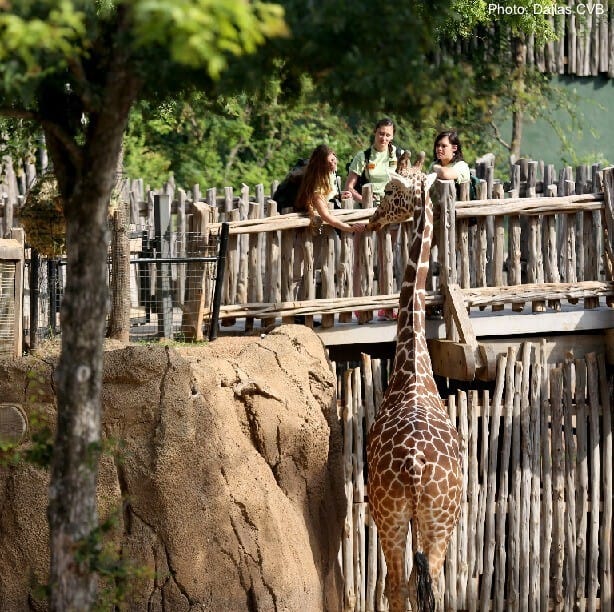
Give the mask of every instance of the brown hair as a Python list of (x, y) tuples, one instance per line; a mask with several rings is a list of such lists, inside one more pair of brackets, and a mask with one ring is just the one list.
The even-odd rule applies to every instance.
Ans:
[(310, 157), (306, 168), (303, 177), (296, 201), (295, 206), (295, 210), (306, 210), (311, 217), (313, 214), (314, 201), (318, 195), (326, 194), (330, 188), (330, 170), (328, 161), (328, 157), (333, 150), (325, 144), (321, 144), (315, 148)]
[(438, 162), (436, 146), (443, 138), (448, 137), (450, 145), (456, 145), (457, 147), (453, 157), (453, 163), (463, 160), (462, 146), (456, 130), (447, 130), (439, 133), (435, 139), (434, 143), (433, 152), (433, 157), (434, 163)]

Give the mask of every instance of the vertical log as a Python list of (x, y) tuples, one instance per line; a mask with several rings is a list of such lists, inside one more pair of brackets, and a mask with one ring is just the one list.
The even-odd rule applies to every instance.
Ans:
[[(226, 303), (229, 304), (239, 303), (238, 285), (239, 273), (240, 249), (240, 238), (238, 234), (229, 234), (229, 242), (227, 263), (226, 286)], [(240, 220), (240, 212), (238, 208), (228, 213), (228, 220), (232, 223)], [(221, 325), (226, 325), (225, 320), (223, 320)]]
[[(186, 194), (183, 189), (179, 189), (177, 194), (178, 198), (177, 207), (177, 241), (176, 245), (178, 257), (185, 258), (187, 254), (186, 247)], [(185, 298), (186, 272), (186, 263), (179, 263), (177, 267), (176, 301), (178, 305), (183, 306)]]
[[(314, 260), (314, 238), (312, 230), (309, 227), (302, 231), (303, 241), (303, 269), (302, 288), (303, 290), (301, 298), (305, 300), (313, 300), (316, 296), (316, 286)], [(313, 315), (305, 315), (305, 325), (309, 327), (313, 327)]]
[[(339, 290), (339, 297), (352, 297), (354, 284), (353, 280), (354, 238), (354, 234), (346, 232), (342, 232), (340, 238), (340, 250), (337, 275)], [(339, 313), (339, 323), (347, 323), (352, 321), (352, 311)], [(352, 201), (347, 200), (343, 202), (343, 207), (347, 209), (352, 207)]]
[[(453, 532), (448, 545), (445, 562), (445, 579), (446, 583), (445, 590), (445, 598), (444, 602), (446, 610), (457, 610), (459, 603), (457, 598), (458, 594), (458, 567), (460, 550), (459, 541), (460, 541), (459, 526)], [(452, 424), (457, 428), (457, 411), (456, 398), (453, 394), (448, 397), (448, 411)]]
[(514, 375), (516, 353), (514, 347), (508, 347), (508, 354), (505, 375), (505, 392), (503, 438), (499, 468), (499, 487), (496, 514), (496, 529), (497, 555), (495, 561), (495, 580), (494, 607), (499, 610), (504, 608), (505, 594), (507, 558), (506, 523), (508, 508), (509, 482), (509, 476), (513, 419)]
[(567, 53), (568, 63), (567, 70), (570, 75), (576, 74), (577, 46), (577, 38), (575, 14), (574, 14), (573, 10), (567, 18)]
[(518, 597), (519, 610), (529, 612), (529, 575), (531, 554), (529, 533), (530, 529), (533, 455), (534, 455), (533, 440), (530, 428), (529, 380), (530, 374), (532, 347), (531, 343), (527, 342), (522, 345), (522, 359), (520, 373), (519, 415), (520, 437), (519, 443), (520, 461), (519, 471), (520, 475), (520, 484), (516, 486), (519, 493), (518, 521), (519, 525), (518, 533), (519, 550)]
[[(388, 610), (387, 600), (384, 593), (385, 589), (385, 582), (387, 571), (386, 563), (381, 546), (378, 541), (378, 565), (379, 569), (377, 577), (376, 590), (376, 610)], [(373, 377), (373, 384), (375, 408), (375, 414), (377, 414), (378, 409), (381, 405), (383, 397), (383, 387), (381, 360), (377, 359), (372, 361)]]
[(507, 603), (512, 609), (517, 610), (519, 601), (519, 580), (521, 559), (528, 558), (528, 551), (522, 551), (520, 535), (521, 479), (521, 406), (520, 408), (523, 363), (519, 361), (514, 364), (512, 423), (511, 461), (510, 469), (511, 477), (511, 488), (508, 503), (509, 541), (509, 554), (507, 570), (507, 580), (508, 586)]
[(540, 428), (542, 432), (541, 444), (543, 493), (542, 498), (542, 521), (540, 529), (541, 537), (540, 563), (541, 571), (540, 610), (548, 610), (551, 579), (550, 564), (552, 545), (553, 507), (552, 484), (552, 432), (551, 425), (552, 405), (550, 399), (549, 369), (545, 355), (545, 348), (546, 342), (543, 338), (540, 345), (541, 399), (541, 421)]
[[(529, 246), (529, 256), (527, 270), (527, 279), (529, 283), (543, 283), (544, 279), (543, 256), (542, 243), (541, 239), (542, 235), (542, 216), (534, 215), (528, 218), (528, 224), (529, 238), (528, 242)], [(546, 306), (544, 301), (536, 300), (532, 302), (532, 312), (542, 312), (546, 310)]]
[(611, 612), (614, 607), (613, 597), (614, 577), (614, 564), (612, 544), (612, 529), (614, 525), (613, 514), (613, 480), (611, 467), (613, 463), (613, 443), (612, 412), (614, 404), (613, 389), (608, 384), (608, 377), (604, 355), (600, 354), (597, 359), (602, 410), (603, 410), (601, 440), (603, 455), (603, 502), (602, 523), (600, 539), (600, 570), (601, 604), (603, 610)]
[(575, 605), (576, 577), (576, 544), (577, 540), (576, 527), (576, 464), (577, 457), (576, 442), (574, 438), (573, 407), (573, 386), (575, 374), (573, 370), (573, 363), (572, 356), (568, 356), (565, 361), (563, 369), (563, 405), (564, 427), (565, 465), (565, 513), (566, 517), (565, 534), (565, 609), (574, 609)]
[[(237, 304), (243, 304), (247, 303), (248, 293), (249, 264), (249, 237), (246, 233), (238, 236), (238, 259), (237, 298)], [(249, 211), (249, 187), (243, 183), (241, 190), (241, 196), (239, 204), (239, 214), (240, 220), (247, 220)]]
[[(292, 230), (281, 230), (281, 298), (283, 302), (293, 301), (294, 297), (294, 257), (295, 253), (294, 246), (295, 232)], [(282, 317), (282, 324), (293, 323), (293, 317)]]
[[(582, 213), (583, 221), (582, 227), (583, 231), (582, 239), (580, 247), (583, 253), (583, 263), (584, 267), (582, 276), (582, 280), (599, 280), (599, 270), (597, 252), (597, 234), (594, 221), (595, 217), (592, 210)], [(590, 309), (595, 308), (599, 306), (599, 298), (584, 298), (584, 309)]]
[[(186, 276), (186, 289), (185, 302), (182, 315), (181, 331), (186, 341), (203, 341), (203, 322), (204, 312), (206, 275), (206, 263), (193, 261), (188, 264)], [(194, 205), (194, 210), (190, 220), (189, 234), (186, 247), (188, 255), (201, 255), (208, 237), (208, 210), (205, 204), (198, 203)]]
[(484, 531), (484, 572), (482, 579), (480, 593), (480, 610), (490, 610), (491, 593), (495, 563), (496, 531), (495, 532), (497, 468), (503, 392), (508, 357), (501, 353), (497, 359), (497, 375), (491, 410), (492, 414), (490, 421), (492, 425), (489, 438), (489, 448), (485, 522)]
[(356, 596), (354, 588), (354, 520), (353, 516), (354, 489), (352, 480), (353, 474), (353, 428), (354, 412), (353, 371), (349, 369), (344, 372), (345, 407), (343, 411), (343, 457), (345, 484), (346, 510), (342, 543), (342, 564), (344, 580), (344, 612), (353, 612), (356, 608)]
[(467, 408), (467, 397), (465, 392), (457, 392), (459, 444), (462, 464), (463, 484), (463, 489), (461, 501), (461, 513), (457, 528), (458, 563), (457, 586), (457, 604), (462, 610), (467, 607), (468, 563), (467, 552), (469, 543), (468, 539), (469, 503), (468, 497), (469, 489), (469, 462), (468, 458), (469, 434)]
[(478, 446), (478, 436), (479, 428), (478, 424), (479, 406), (478, 390), (473, 390), (470, 395), (469, 410), (468, 468), (467, 489), (468, 520), (467, 539), (467, 573), (468, 577), (466, 599), (466, 605), (469, 612), (477, 612), (478, 594), (478, 578), (475, 572), (477, 550), (476, 544), (478, 524), (479, 502)]
[(575, 487), (576, 527), (576, 575), (575, 579), (576, 587), (575, 600), (578, 611), (583, 612), (586, 608), (586, 572), (587, 538), (588, 492), (588, 466), (587, 455), (588, 451), (587, 432), (586, 394), (587, 375), (586, 364), (584, 359), (576, 359), (575, 363), (576, 383), (576, 425), (577, 455), (576, 466), (577, 482)]
[[(321, 282), (321, 297), (325, 299), (333, 299), (336, 297), (335, 274), (335, 243), (336, 235), (333, 229), (329, 226), (323, 226), (323, 231), (320, 238)], [(321, 323), (323, 328), (331, 328), (334, 324), (334, 314), (323, 314)]]
[[(505, 236), (505, 218), (498, 215), (494, 217), (494, 237), (493, 260), (493, 285), (499, 287), (507, 284), (504, 280), (503, 270), (504, 266)], [(504, 199), (503, 187), (500, 183), (494, 186), (493, 193), (493, 198)], [(503, 310), (504, 304), (496, 304), (491, 307), (493, 312)]]
[(540, 576), (540, 564), (541, 542), (540, 532), (541, 524), (541, 514), (540, 501), (542, 485), (541, 470), (541, 464), (542, 432), (540, 416), (541, 412), (541, 367), (538, 351), (531, 372), (531, 387), (529, 427), (532, 437), (532, 450), (531, 469), (532, 475), (531, 488), (529, 538), (530, 547), (528, 585), (528, 610), (539, 610), (541, 585)]
[[(248, 284), (247, 291), (247, 303), (262, 303), (263, 299), (262, 265), (261, 262), (261, 246), (260, 244), (262, 235), (259, 233), (250, 233), (248, 236), (248, 251), (247, 280)], [(257, 219), (261, 217), (261, 208), (259, 202), (250, 202), (249, 205), (248, 219)], [(253, 329), (254, 320), (251, 316), (246, 319), (246, 331)]]
[(601, 407), (599, 393), (599, 378), (597, 360), (595, 353), (586, 354), (589, 407), (589, 464), (590, 482), (589, 495), (590, 507), (588, 577), (587, 608), (594, 611), (597, 606), (597, 594), (599, 587), (599, 518), (601, 470), (600, 457), (599, 414)]
[[(354, 242), (355, 251), (353, 277), (354, 286), (353, 290), (355, 296), (368, 296), (373, 295), (373, 237), (370, 232), (365, 232), (361, 234), (356, 234), (356, 238)], [(358, 316), (358, 321), (361, 325), (373, 319), (373, 311), (361, 311)]]
[[(614, 166), (603, 169), (604, 205), (604, 209), (602, 210), (603, 242), (603, 266), (608, 280), (614, 280)], [(614, 299), (609, 297), (605, 300), (608, 306), (614, 306)], [(614, 70), (614, 63), (611, 68)]]
[(552, 469), (553, 515), (551, 571), (552, 597), (555, 610), (563, 610), (564, 597), (563, 586), (564, 537), (565, 517), (564, 482), (563, 412), (563, 404), (562, 400), (563, 390), (562, 385), (563, 377), (561, 367), (551, 370), (550, 389), (552, 412)]
[(111, 307), (107, 337), (116, 339), (126, 343), (129, 342), (130, 326), (130, 242), (128, 230), (129, 207), (127, 202), (120, 201), (116, 210), (113, 215), (113, 227), (111, 245), (112, 272), (111, 279)]
[[(490, 400), (489, 390), (483, 390), (480, 408), (481, 424), (481, 444), (479, 464), (479, 482), (481, 485), (479, 488), (479, 501), (476, 536), (475, 544), (476, 552), (475, 564), (473, 570), (473, 574), (476, 578), (480, 576), (484, 573), (484, 561), (486, 546), (484, 536), (486, 519), (487, 503), (488, 467), (489, 450)], [(480, 594), (477, 589), (474, 594), (477, 607), (480, 598)]]
[[(281, 298), (281, 268), (280, 245), (280, 231), (271, 231), (266, 233), (265, 276), (265, 285), (264, 289), (267, 302), (272, 303), (278, 303)], [(265, 215), (268, 218), (272, 218), (278, 215), (276, 203), (270, 199), (266, 202)], [(263, 325), (269, 326), (275, 323), (275, 318), (267, 318), (263, 320)]]
[(352, 383), (354, 412), (353, 416), (354, 446), (353, 453), (354, 457), (353, 462), (354, 498), (353, 511), (355, 572), (354, 570), (356, 605), (356, 610), (365, 610), (366, 563), (365, 546), (365, 498), (364, 475), (364, 453), (363, 432), (364, 412), (361, 394), (361, 369), (357, 367), (352, 369), (353, 379)]
[[(377, 564), (378, 555), (377, 552), (377, 528), (370, 513), (369, 512), (367, 525), (368, 529), (368, 539), (366, 545), (366, 555), (367, 559), (366, 576), (366, 583), (364, 601), (364, 606), (365, 612), (375, 612), (376, 606)], [(365, 423), (365, 431), (368, 433), (375, 419), (375, 410), (373, 380), (373, 374), (371, 358), (368, 354), (362, 353), (361, 358), (364, 381)]]
[[(520, 217), (517, 215), (510, 215), (508, 222), (509, 243), (508, 276), (510, 285), (522, 284), (521, 271), (521, 228)], [(524, 303), (514, 302), (512, 305), (512, 311), (521, 312), (524, 307)]]

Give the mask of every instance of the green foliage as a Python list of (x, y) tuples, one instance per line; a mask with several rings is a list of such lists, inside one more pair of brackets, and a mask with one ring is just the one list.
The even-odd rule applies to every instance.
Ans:
[[(295, 100), (285, 103), (282, 94), (280, 77), (274, 77), (265, 82), (261, 92), (255, 95), (241, 94), (210, 99), (201, 94), (196, 93), (182, 100), (175, 100), (155, 109), (145, 104), (136, 108), (132, 115), (125, 142), (125, 170), (129, 176), (143, 177), (154, 186), (159, 186), (170, 170), (178, 184), (188, 188), (196, 182), (203, 187), (264, 183), (282, 178), (297, 158), (308, 156), (318, 143), (326, 142), (335, 147), (341, 161), (348, 159), (354, 150), (361, 147), (363, 140), (352, 133), (346, 119), (325, 102), (316, 100), (312, 81), (306, 75), (301, 78), (301, 92)], [(164, 169), (163, 173), (153, 173), (154, 165)]]
[(98, 575), (101, 581), (97, 599), (94, 609), (101, 611), (122, 607), (131, 585), (135, 580), (153, 578), (153, 572), (150, 568), (138, 565), (121, 555), (121, 549), (116, 542), (120, 527), (120, 511), (115, 511), (79, 542), (75, 557), (75, 561)]

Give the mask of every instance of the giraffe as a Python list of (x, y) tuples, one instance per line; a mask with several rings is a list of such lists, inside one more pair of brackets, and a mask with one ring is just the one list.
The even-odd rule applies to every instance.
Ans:
[[(410, 259), (406, 269), (400, 295), (396, 350), (393, 371), (376, 419), (368, 433), (367, 446), (368, 478), (367, 488), (369, 509), (377, 527), (387, 566), (387, 594), (391, 612), (405, 612), (408, 597), (413, 611), (434, 610), (436, 603), (441, 608), (443, 593), (434, 595), (450, 537), (459, 519), (462, 481), (458, 434), (445, 409), (434, 380), (425, 334), (425, 290), (433, 228), (433, 210), (428, 191), (436, 175), (427, 176), (418, 168), (411, 168), (408, 177), (394, 176), (386, 187), (385, 195), (380, 204), (381, 213), (379, 222), (386, 222), (402, 209), (414, 211), (414, 230), (410, 250)], [(414, 562), (409, 581), (405, 581), (406, 549), (410, 519), (412, 523), (412, 548)]]

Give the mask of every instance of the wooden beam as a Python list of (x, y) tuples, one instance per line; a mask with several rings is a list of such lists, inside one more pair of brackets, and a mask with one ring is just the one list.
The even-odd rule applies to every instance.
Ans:
[(494, 380), (496, 373), (496, 355), (486, 347), (478, 343), (473, 326), (466, 309), (464, 293), (458, 284), (451, 284), (443, 288), (445, 296), (444, 305), (444, 315), (446, 322), (447, 336), (451, 339), (450, 318), (454, 321), (460, 342), (466, 344), (473, 355), (474, 376), (481, 380)]
[(474, 349), (465, 343), (454, 342), (449, 340), (430, 339), (427, 343), (431, 357), (433, 372), (434, 374), (458, 380), (470, 381), (474, 379), (476, 371), (475, 354)]

